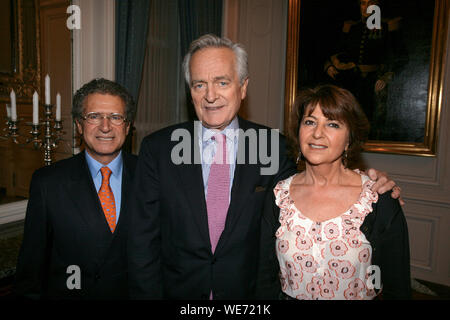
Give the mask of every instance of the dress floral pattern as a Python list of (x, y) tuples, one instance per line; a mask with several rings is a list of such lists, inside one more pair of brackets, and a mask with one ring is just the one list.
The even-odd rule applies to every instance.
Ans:
[(347, 211), (337, 217), (321, 222), (314, 222), (302, 214), (296, 207), (289, 193), (291, 183), (295, 175), (278, 183), (274, 189), (277, 204), (280, 208), (279, 220), (281, 224), (276, 233), (276, 248), (280, 269), (281, 286), (284, 293), (294, 298), (301, 299), (348, 299), (352, 300), (365, 299), (372, 299), (376, 296), (375, 291), (367, 286), (368, 272), (371, 263), (372, 247), (360, 229), (365, 218), (373, 209), (371, 204), (378, 201), (378, 194), (369, 189), (374, 183), (365, 175), (361, 174), (362, 188), (359, 198)]

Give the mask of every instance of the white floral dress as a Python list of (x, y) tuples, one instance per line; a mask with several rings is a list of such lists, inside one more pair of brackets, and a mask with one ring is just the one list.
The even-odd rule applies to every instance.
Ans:
[(315, 222), (304, 216), (295, 206), (289, 192), (294, 175), (278, 183), (274, 189), (277, 204), (280, 208), (279, 220), (281, 224), (276, 233), (276, 247), (277, 255), (280, 266), (280, 277), (283, 292), (293, 298), (300, 299), (372, 299), (376, 296), (375, 292), (368, 283), (368, 273), (372, 272), (371, 266), (372, 247), (360, 229), (366, 215), (372, 212), (372, 203), (378, 201), (378, 194), (369, 189), (374, 183), (365, 175), (361, 175), (362, 183), (362, 191), (358, 200), (345, 212), (337, 217), (321, 222)]

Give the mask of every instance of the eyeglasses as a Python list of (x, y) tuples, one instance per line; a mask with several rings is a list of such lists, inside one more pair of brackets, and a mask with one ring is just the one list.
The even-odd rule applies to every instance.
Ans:
[(106, 114), (95, 112), (91, 112), (82, 117), (82, 119), (86, 120), (89, 124), (97, 125), (101, 124), (102, 120), (106, 118), (110, 121), (111, 124), (118, 126), (122, 125), (123, 123), (127, 121), (123, 115), (116, 113)]

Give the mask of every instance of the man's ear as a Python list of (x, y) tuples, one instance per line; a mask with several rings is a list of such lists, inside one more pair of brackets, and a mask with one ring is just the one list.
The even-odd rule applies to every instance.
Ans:
[(81, 123), (80, 124), (79, 119), (75, 120), (75, 121), (77, 129), (78, 132), (81, 137), (83, 134), (83, 127)]
[(247, 93), (247, 89), (249, 80), (249, 78), (246, 78), (244, 82), (241, 86), (240, 91), (241, 89), (241, 100), (245, 99)]

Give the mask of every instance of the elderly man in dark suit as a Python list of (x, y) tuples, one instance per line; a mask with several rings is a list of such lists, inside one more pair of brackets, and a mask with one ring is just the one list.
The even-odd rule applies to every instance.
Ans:
[(134, 196), (132, 203), (132, 222), (130, 228), (129, 256), (130, 296), (137, 299), (250, 299), (255, 297), (256, 277), (258, 265), (260, 225), (264, 200), (267, 192), (271, 192), (276, 182), (295, 173), (295, 163), (287, 158), (284, 138), (277, 131), (245, 120), (237, 116), (241, 102), (245, 97), (248, 84), (247, 54), (241, 45), (213, 35), (206, 35), (193, 42), (183, 62), (185, 75), (199, 121), (184, 123), (163, 129), (146, 137), (142, 143), (136, 173)]
[(123, 87), (116, 83), (105, 79), (95, 79), (83, 86), (74, 96), (72, 113), (78, 130), (85, 145), (85, 151), (70, 158), (37, 170), (32, 177), (30, 193), (25, 222), (24, 237), (18, 260), (14, 291), (16, 295), (32, 298), (69, 299), (127, 299), (126, 249), (129, 215), (127, 211), (127, 201), (136, 165), (137, 157), (121, 151), (135, 113), (135, 105), (132, 97)]

